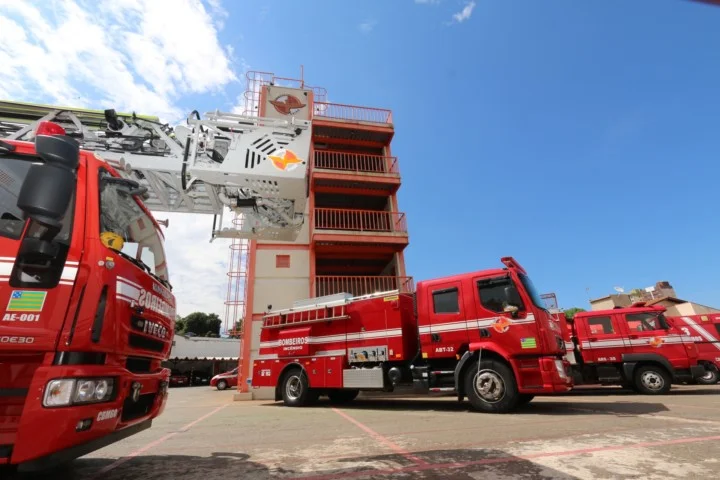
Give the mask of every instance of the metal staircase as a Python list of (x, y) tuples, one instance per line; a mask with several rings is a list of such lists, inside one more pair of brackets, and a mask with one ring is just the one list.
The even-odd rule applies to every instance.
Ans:
[[(215, 216), (211, 240), (217, 237), (294, 241), (304, 223), (307, 198), (307, 169), (310, 151), (311, 121), (293, 118), (285, 119), (252, 117), (216, 111), (207, 113), (203, 119), (196, 110), (187, 118), (186, 124), (173, 127), (162, 123), (155, 117), (101, 110), (78, 109), (14, 102), (0, 101), (0, 138), (32, 141), (36, 125), (41, 121), (51, 121), (60, 125), (81, 144), (81, 148), (92, 152), (116, 169), (120, 175), (138, 182), (147, 189), (144, 202), (152, 211), (211, 214)], [(244, 220), (239, 228), (221, 228), (225, 207), (244, 216)]]

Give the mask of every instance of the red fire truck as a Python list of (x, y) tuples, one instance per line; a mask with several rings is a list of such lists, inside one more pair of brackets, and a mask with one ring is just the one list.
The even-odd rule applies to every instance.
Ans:
[(164, 410), (170, 371), (160, 365), (169, 355), (173, 338), (175, 302), (169, 282), (162, 235), (157, 223), (137, 196), (143, 192), (136, 182), (122, 178), (105, 161), (84, 150), (57, 124), (43, 121), (36, 126), (34, 142), (0, 140), (0, 466), (42, 469), (70, 460), (149, 428), (153, 420)]
[(537, 395), (568, 392), (572, 387), (568, 372), (569, 364), (562, 359), (565, 349), (560, 328), (550, 317), (524, 269), (510, 256), (501, 259), (505, 267), (419, 282), (415, 293), (387, 292), (353, 298), (349, 295), (311, 299), (297, 304), (292, 308), (269, 312), (263, 318), (259, 355), (253, 362), (252, 388), (274, 387), (276, 399), (289, 406), (308, 405), (324, 394), (333, 402), (350, 402), (362, 390), (388, 391), (411, 387), (418, 393), (444, 392), (457, 394), (459, 401), (467, 397), (474, 409), (485, 412), (507, 413)]
[(719, 371), (720, 369), (720, 314), (704, 314), (700, 315), (678, 316), (668, 317), (668, 320), (682, 331), (686, 336), (690, 336), (696, 344), (698, 348), (700, 361), (706, 365), (706, 374), (694, 380), (698, 383), (707, 385), (716, 384), (720, 379)]
[(668, 321), (664, 314), (665, 307), (635, 305), (630, 307), (577, 313), (571, 321), (563, 315), (558, 315), (559, 324), (565, 333), (565, 343), (573, 348), (568, 350), (567, 359), (571, 364), (574, 385), (589, 384), (619, 384), (643, 394), (664, 394), (670, 390), (672, 383), (690, 382), (704, 376), (707, 372), (705, 363), (701, 361), (697, 345), (692, 338)]

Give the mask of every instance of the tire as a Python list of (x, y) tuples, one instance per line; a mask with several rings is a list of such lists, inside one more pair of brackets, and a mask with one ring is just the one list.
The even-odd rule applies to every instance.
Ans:
[(220, 390), (225, 390), (227, 387), (227, 382), (224, 380), (219, 380), (217, 384), (217, 389)]
[(316, 401), (319, 395), (317, 391), (310, 389), (308, 379), (306, 374), (303, 369), (293, 368), (285, 373), (280, 386), (283, 402), (286, 406), (295, 407), (305, 406)]
[(637, 393), (648, 395), (661, 395), (666, 394), (670, 391), (672, 379), (666, 369), (658, 365), (644, 365), (637, 368), (634, 374), (634, 382)]
[(332, 390), (327, 393), (330, 403), (337, 404), (343, 404), (348, 403), (355, 399), (359, 395), (359, 390), (355, 389), (341, 389), (339, 390)]
[(487, 359), (481, 361), (479, 371), (477, 360), (472, 361), (465, 371), (464, 376), (464, 383), (465, 393), (473, 408), (478, 411), (489, 413), (508, 413), (515, 409), (521, 400), (517, 388), (517, 384), (513, 372), (509, 366), (499, 361)]
[(529, 404), (534, 398), (536, 396), (532, 394), (519, 394), (518, 397), (518, 406), (521, 406)]
[(712, 385), (716, 384), (720, 380), (720, 376), (717, 370), (708, 370), (706, 374), (702, 377), (696, 379), (697, 384), (704, 385)]

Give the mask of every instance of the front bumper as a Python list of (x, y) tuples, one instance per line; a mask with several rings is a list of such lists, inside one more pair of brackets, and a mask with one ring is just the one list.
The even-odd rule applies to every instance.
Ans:
[[(134, 433), (138, 425), (149, 425), (148, 421), (160, 415), (164, 410), (167, 400), (167, 392), (170, 369), (165, 369), (153, 374), (134, 374), (120, 367), (91, 365), (93, 366), (45, 366), (37, 369), (29, 389), (18, 428), (10, 459), (10, 464), (21, 464), (34, 460), (45, 459), (44, 464), (73, 459), (74, 452), (84, 455), (108, 444), (104, 440), (116, 441)], [(102, 403), (49, 408), (42, 405), (46, 384), (53, 379), (74, 377), (113, 377), (115, 381), (115, 392), (113, 400)], [(77, 430), (82, 421), (90, 424), (88, 428)]]

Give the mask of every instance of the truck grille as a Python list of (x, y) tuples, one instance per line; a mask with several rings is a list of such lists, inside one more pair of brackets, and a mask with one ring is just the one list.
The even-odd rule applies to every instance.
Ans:
[(165, 344), (161, 341), (156, 340), (137, 334), (131, 333), (129, 336), (129, 345), (134, 348), (154, 351), (157, 352), (161, 352), (165, 349)]

